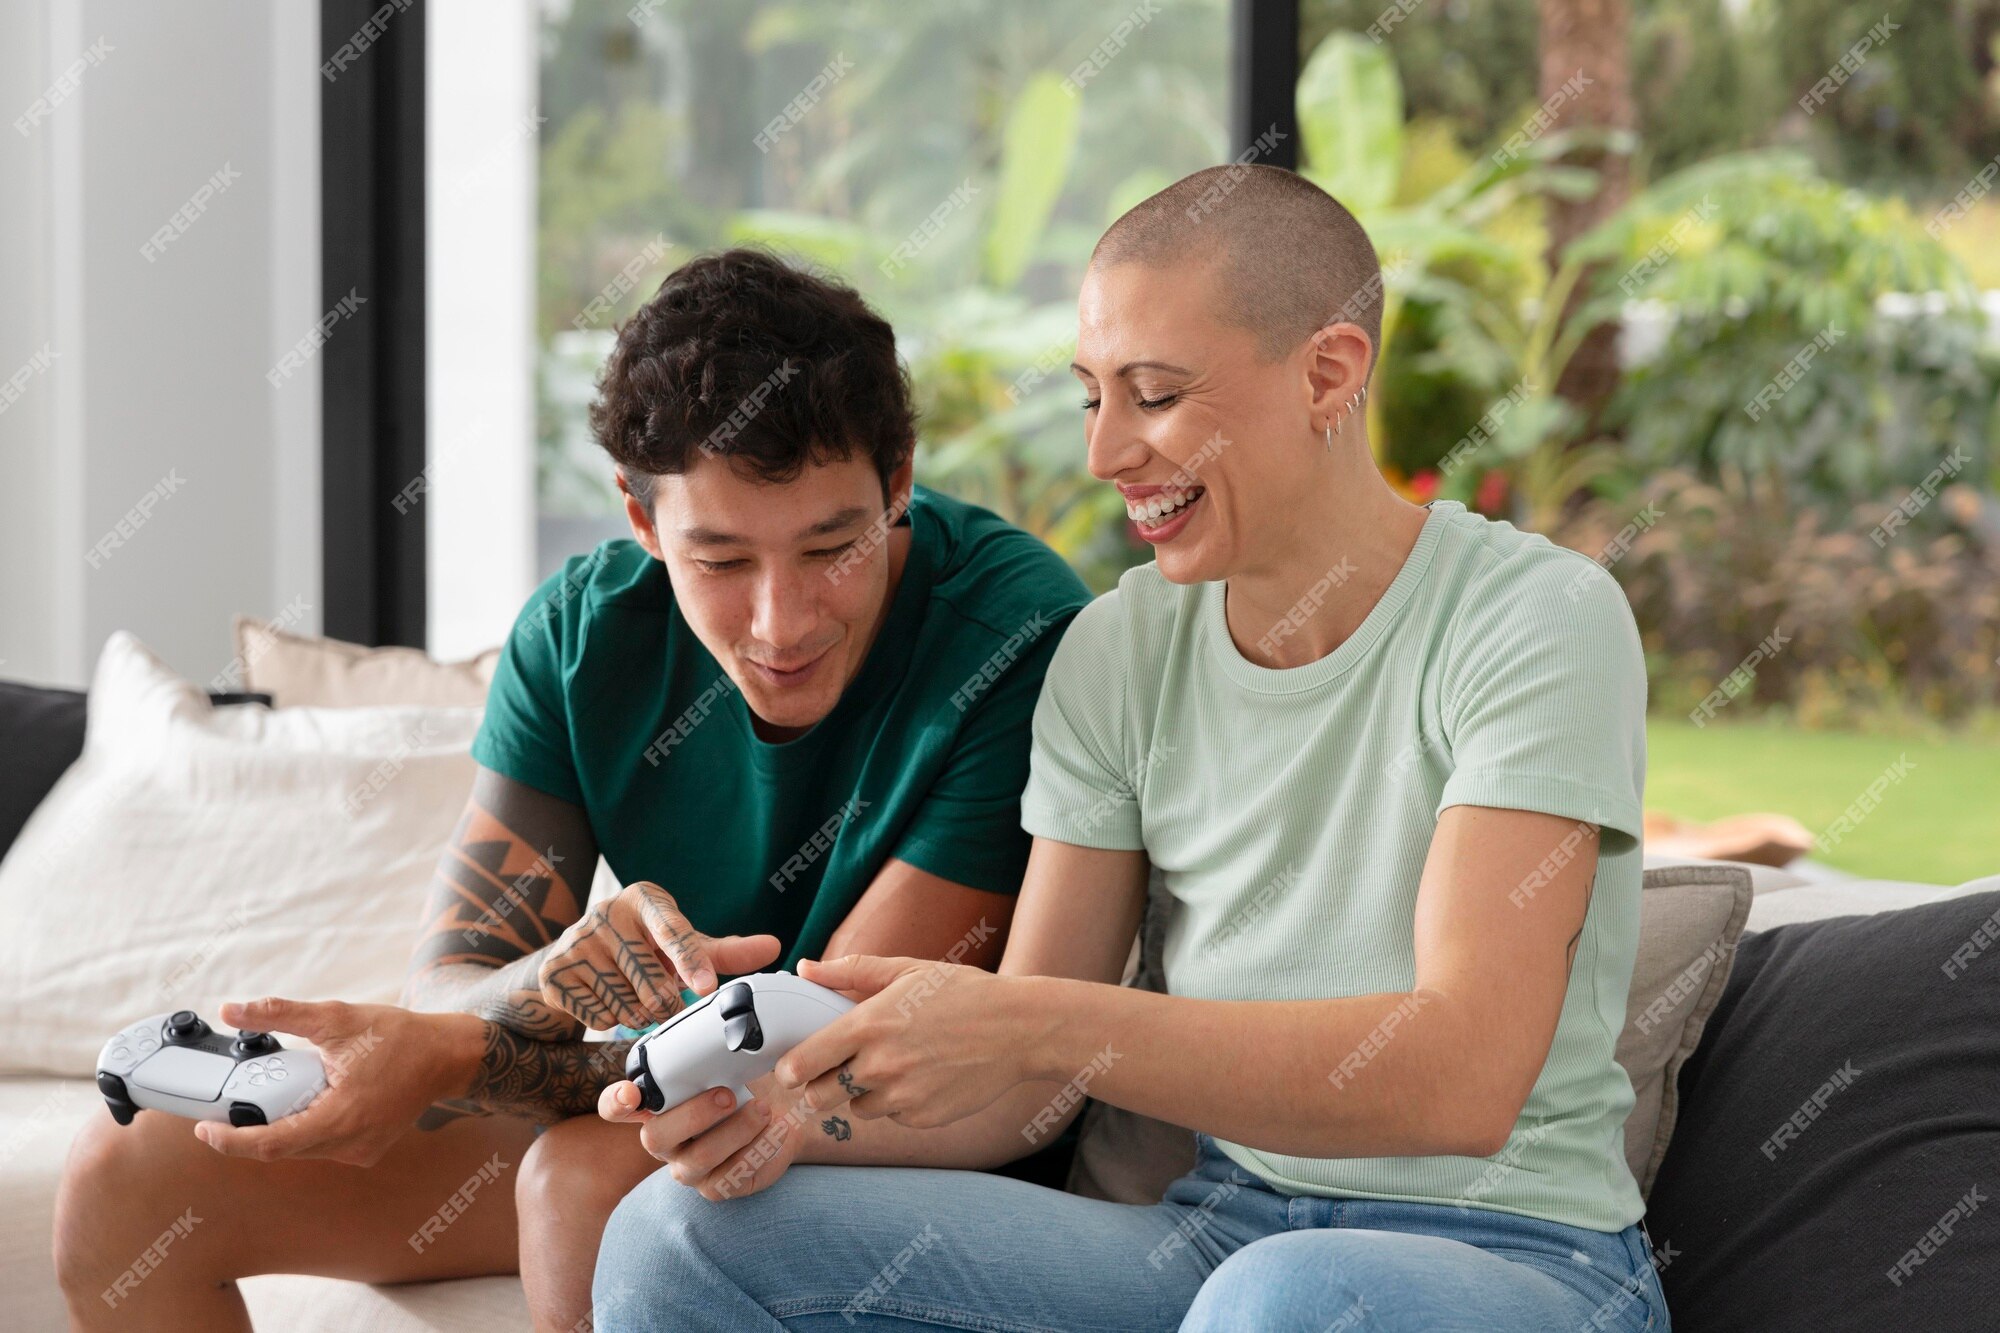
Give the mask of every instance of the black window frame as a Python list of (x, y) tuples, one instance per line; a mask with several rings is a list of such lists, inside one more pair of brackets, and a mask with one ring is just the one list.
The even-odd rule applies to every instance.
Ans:
[(425, 153), (425, 7), (420, 0), (382, 16), (379, 0), (321, 0), (321, 209), (323, 310), (351, 309), (331, 329), (319, 353), (322, 378), (322, 630), (331, 637), (368, 645), (426, 645), (426, 505), (396, 501), (423, 477), (426, 464)]

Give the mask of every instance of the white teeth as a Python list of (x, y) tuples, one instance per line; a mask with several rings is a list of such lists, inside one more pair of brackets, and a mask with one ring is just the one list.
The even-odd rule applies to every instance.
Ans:
[(1130, 520), (1154, 526), (1162, 519), (1176, 512), (1198, 498), (1202, 491), (1169, 495), (1158, 495), (1139, 502), (1127, 501), (1126, 508)]

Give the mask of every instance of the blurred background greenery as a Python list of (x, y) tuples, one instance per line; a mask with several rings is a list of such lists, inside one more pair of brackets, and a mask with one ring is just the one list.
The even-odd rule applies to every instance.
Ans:
[[(2000, 503), (1996, 498), (2000, 210), (1979, 183), (2000, 152), (2000, 0), (1631, 0), (1625, 31), (1556, 30), (1548, 0), (1302, 0), (1298, 97), (1300, 165), (1366, 223), (1388, 271), (1389, 309), (1369, 421), (1384, 472), (1413, 498), (1447, 495), (1598, 556), (1628, 590), (1648, 653), (1656, 723), (1650, 805), (1693, 818), (1771, 809), (1823, 828), (1880, 768), (1875, 749), (1908, 751), (1924, 774), (1825, 857), (1836, 867), (1951, 882), (1994, 869), (1978, 840), (1931, 830), (1990, 828), (2000, 794)], [(582, 416), (615, 325), (676, 264), (704, 248), (759, 241), (854, 283), (896, 326), (922, 407), (919, 479), (991, 507), (1045, 537), (1100, 590), (1146, 556), (1112, 491), (1087, 477), (1071, 376), (1075, 290), (1094, 239), (1127, 206), (1187, 172), (1228, 159), (1225, 0), (763, 2), (545, 0), (539, 229), (540, 481), (544, 566), (623, 524)], [(1608, 123), (1538, 127), (1551, 90), (1584, 65), (1628, 110)], [(1686, 719), (1776, 629), (1788, 640), (1711, 723)], [(607, 319), (582, 314), (648, 245), (660, 256)], [(1831, 95), (1799, 103), (1874, 27), (1878, 35)], [(1886, 538), (1877, 524), (1906, 501), (1916, 515)], [(1817, 356), (1796, 378), (1785, 369), (1809, 345)]]

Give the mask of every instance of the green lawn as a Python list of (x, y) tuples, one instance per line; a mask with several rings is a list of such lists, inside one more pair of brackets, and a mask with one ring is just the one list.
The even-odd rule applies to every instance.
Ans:
[(1810, 853), (1815, 859), (1860, 876), (1952, 884), (2000, 872), (2000, 744), (1988, 739), (1929, 739), (1808, 731), (1782, 725), (1713, 723), (1701, 730), (1680, 719), (1649, 718), (1647, 809), (1699, 821), (1752, 812), (1777, 812), (1795, 817), (1816, 835), (1825, 831), (1873, 781), (1905, 754), (1913, 764), (1903, 779), (1889, 786), (1874, 809), (1828, 853)]

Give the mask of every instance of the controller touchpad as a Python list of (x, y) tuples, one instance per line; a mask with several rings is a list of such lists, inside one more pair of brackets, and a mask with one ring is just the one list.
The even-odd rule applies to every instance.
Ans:
[(176, 1047), (167, 1047), (148, 1059), (132, 1077), (144, 1087), (167, 1094), (198, 1101), (214, 1101), (234, 1068), (234, 1062), (214, 1054)]

